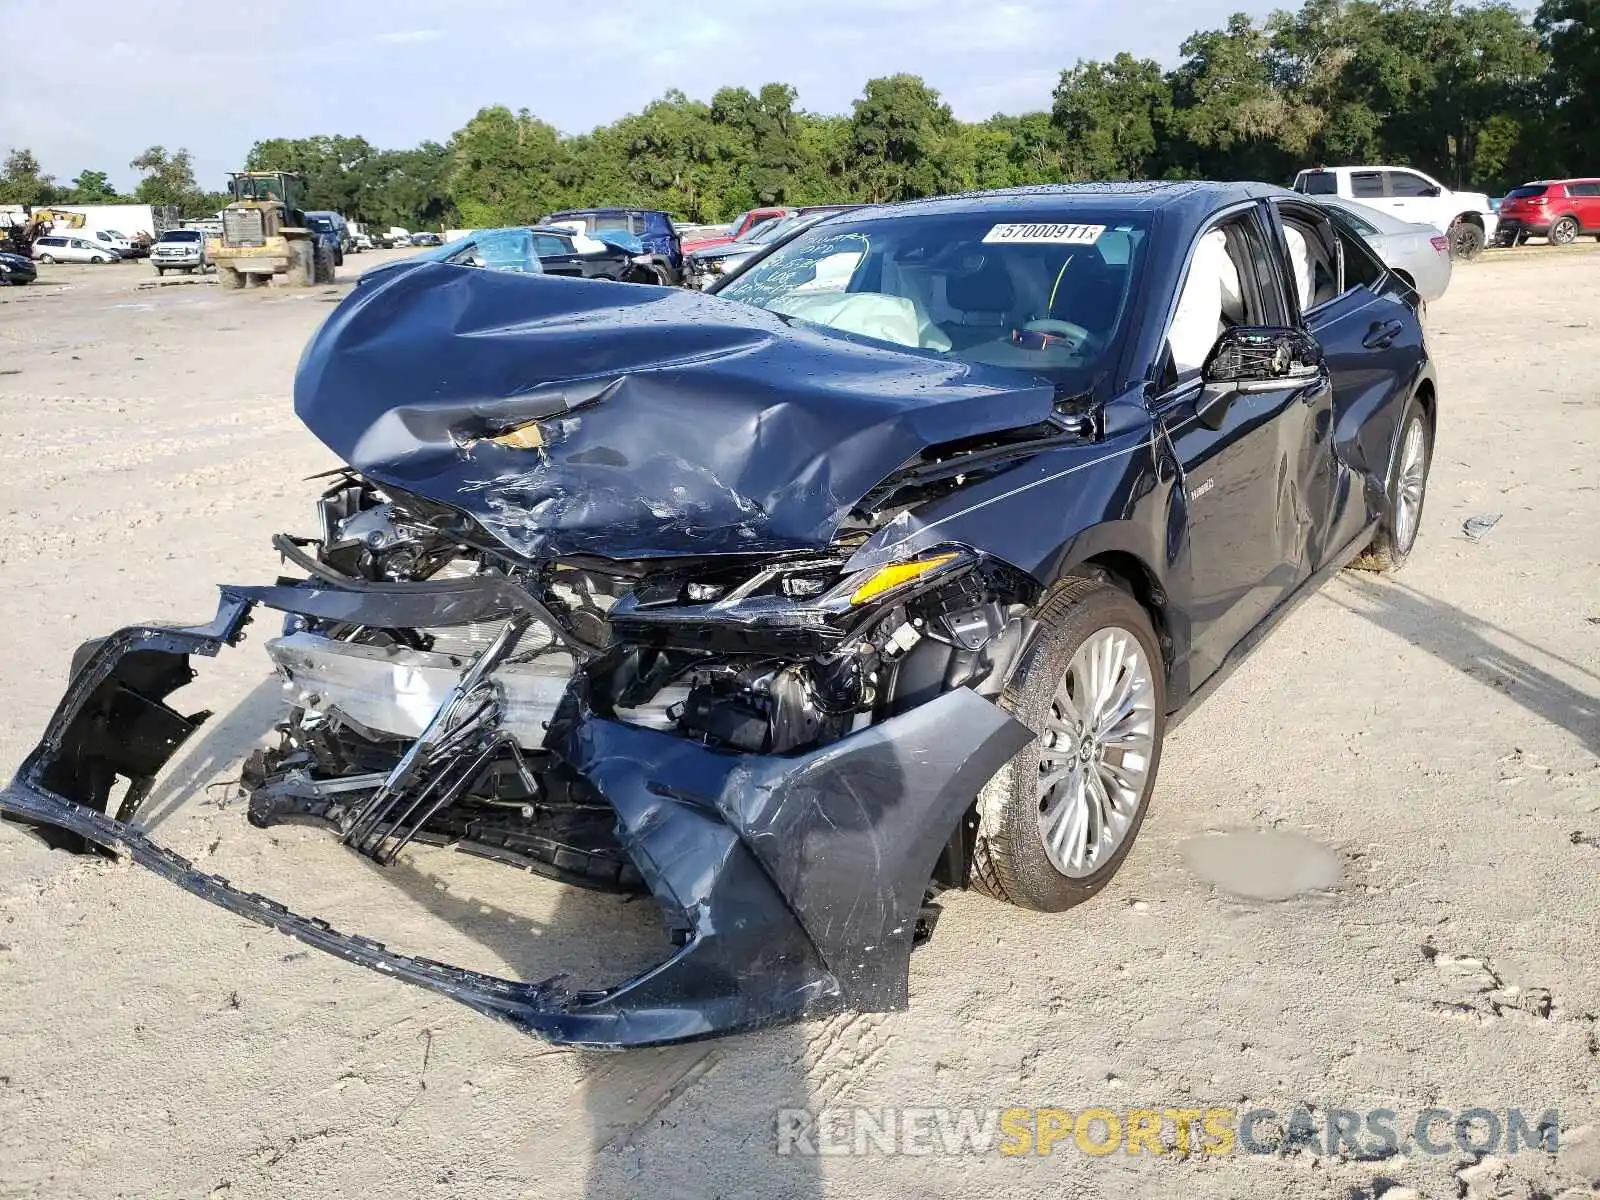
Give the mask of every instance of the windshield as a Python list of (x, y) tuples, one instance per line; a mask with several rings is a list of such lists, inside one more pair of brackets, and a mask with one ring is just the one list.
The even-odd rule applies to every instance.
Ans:
[(781, 218), (764, 218), (750, 226), (741, 238), (736, 239), (742, 241), (760, 241), (764, 231), (768, 230), (780, 223)]
[(162, 233), (160, 240), (164, 242), (192, 242), (201, 240), (201, 235), (198, 231), (190, 230), (173, 230)]
[(1145, 217), (1101, 214), (1007, 222), (990, 213), (912, 217), (894, 216), (867, 221), (834, 220), (798, 235), (716, 289), (722, 298), (749, 303), (787, 318), (972, 363), (1019, 369), (1082, 389), (1109, 358), (1129, 323), (1148, 232)]
[(807, 214), (793, 214), (765, 223), (739, 241), (760, 244), (769, 244), (793, 233), (797, 230), (807, 228), (835, 214), (832, 210)]

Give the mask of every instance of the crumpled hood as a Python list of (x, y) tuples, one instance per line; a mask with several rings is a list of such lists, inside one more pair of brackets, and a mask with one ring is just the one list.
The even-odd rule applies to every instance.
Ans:
[[(357, 285), (307, 345), (295, 381), (295, 412), (326, 445), (366, 476), (468, 512), (513, 552), (528, 557), (586, 554), (619, 559), (822, 549), (846, 514), (871, 488), (927, 446), (1043, 421), (1051, 412), (1053, 388), (1018, 373), (961, 364), (786, 322), (762, 310), (685, 290), (517, 274), (419, 261), (397, 265)], [(512, 448), (478, 438), (530, 419), (539, 421), (537, 448)]]

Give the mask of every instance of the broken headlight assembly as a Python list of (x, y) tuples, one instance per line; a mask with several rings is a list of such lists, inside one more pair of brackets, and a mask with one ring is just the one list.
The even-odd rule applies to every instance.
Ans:
[[(689, 690), (686, 698), (668, 710), (679, 732), (722, 748), (748, 753), (786, 754), (825, 744), (951, 688), (988, 679), (1002, 660), (1008, 664), (1020, 640), (1025, 585), (963, 546), (941, 546), (900, 561), (851, 569), (848, 558), (798, 559), (770, 564), (742, 578), (657, 578), (618, 600), (608, 615), (618, 654), (630, 664), (615, 677), (670, 679)], [(615, 694), (636, 697), (630, 685)]]
[(965, 547), (949, 546), (930, 551), (907, 560), (850, 571), (848, 556), (777, 561), (741, 578), (718, 579), (669, 577), (652, 580), (620, 600), (609, 616), (618, 637), (651, 639), (652, 631), (664, 627), (715, 626), (734, 634), (741, 628), (762, 635), (780, 636), (787, 630), (796, 644), (824, 647), (843, 638), (867, 616), (891, 600), (902, 600), (948, 583), (973, 570), (980, 560)]

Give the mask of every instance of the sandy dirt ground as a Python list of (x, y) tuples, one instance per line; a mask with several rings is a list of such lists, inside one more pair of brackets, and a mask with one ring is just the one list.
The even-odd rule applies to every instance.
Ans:
[[(1595, 953), (1600, 899), (1600, 444), (1600, 253), (1529, 248), (1465, 267), (1429, 317), (1443, 395), (1439, 439), (1419, 549), (1399, 577), (1343, 576), (1303, 606), (1168, 742), (1151, 815), (1125, 868), (1096, 901), (1058, 917), (1018, 913), (973, 895), (952, 896), (933, 942), (915, 955), (909, 1012), (845, 1017), (687, 1048), (619, 1055), (560, 1052), (427, 992), (399, 985), (223, 913), (132, 866), (50, 853), (15, 828), (0, 828), (0, 1195), (52, 1197), (575, 1196), (821, 1196), (1577, 1197), (1600, 1185), (1600, 964)], [(0, 292), (0, 646), (0, 765), (9, 773), (44, 727), (78, 642), (135, 620), (207, 620), (218, 581), (266, 581), (277, 573), (271, 533), (310, 530), (313, 473), (335, 461), (293, 418), (289, 387), (301, 346), (369, 255), (350, 260), (337, 287), (224, 294), (208, 282), (155, 283), (146, 265), (53, 269), (34, 287)], [(179, 696), (219, 714), (178, 757), (142, 817), (157, 837), (214, 873), (407, 951), (514, 976), (606, 982), (661, 951), (650, 904), (624, 904), (425, 847), (388, 871), (366, 865), (313, 829), (251, 830), (226, 783), (279, 711), (259, 633)], [(1559, 1111), (1559, 1149), (1489, 1157), (1419, 1150), (1090, 1156), (1065, 1139), (1049, 1153), (779, 1155), (776, 1110), (854, 1106), (962, 1109), (1129, 1107), (1395, 1110), (1403, 1135), (1424, 1108)], [(1286, 900), (1244, 898), (1255, 868), (1299, 871)], [(1280, 835), (1265, 851), (1210, 840), (1223, 833)], [(1474, 542), (1462, 523), (1488, 514), (1502, 519)]]

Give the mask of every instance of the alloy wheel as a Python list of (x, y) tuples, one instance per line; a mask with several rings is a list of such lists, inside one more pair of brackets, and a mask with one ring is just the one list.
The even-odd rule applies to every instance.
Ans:
[(1155, 749), (1155, 714), (1152, 670), (1138, 637), (1126, 629), (1112, 626), (1095, 631), (1078, 647), (1053, 698), (1042, 739), (1038, 785), (1040, 837), (1052, 866), (1068, 878), (1083, 879), (1105, 866), (1126, 839), (1143, 799)]
[(1407, 428), (1402, 446), (1396, 485), (1394, 540), (1396, 546), (1402, 554), (1409, 552), (1417, 533), (1425, 491), (1427, 467), (1426, 438), (1422, 418), (1413, 419)]

